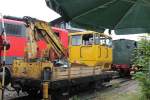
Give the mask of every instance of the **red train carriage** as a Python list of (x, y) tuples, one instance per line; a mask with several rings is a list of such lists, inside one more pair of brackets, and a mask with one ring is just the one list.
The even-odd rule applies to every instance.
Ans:
[[(4, 19), (5, 24), (5, 28), (7, 36), (7, 39), (10, 45), (10, 47), (8, 51), (7, 49), (6, 58), (6, 64), (12, 64), (13, 59), (18, 58), (23, 58), (25, 55), (24, 49), (25, 49), (27, 41), (27, 37), (25, 23), (22, 21), (17, 21), (17, 18), (16, 20), (12, 19)], [(52, 27), (53, 32), (56, 33), (56, 34), (62, 43), (62, 44), (67, 50), (68, 46), (68, 32), (67, 30), (54, 27)], [(38, 48), (41, 52), (41, 50), (46, 48), (46, 44), (42, 39), (38, 41), (39, 48)], [(0, 24), (0, 33), (2, 33), (2, 24)], [(2, 59), (2, 50), (0, 50), (0, 55)], [(0, 18), (0, 23), (2, 23), (2, 21)], [(2, 38), (1, 36), (1, 40), (2, 42)]]

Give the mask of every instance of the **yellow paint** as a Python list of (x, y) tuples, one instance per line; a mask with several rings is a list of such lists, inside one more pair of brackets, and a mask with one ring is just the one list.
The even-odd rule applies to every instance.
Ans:
[(50, 69), (53, 65), (49, 62), (48, 61), (44, 62), (26, 62), (22, 60), (15, 60), (13, 64), (12, 70), (13, 72), (13, 76), (15, 77), (19, 77), (33, 79), (41, 79), (43, 70), (45, 67), (50, 67)]
[(43, 100), (48, 100), (49, 93), (48, 92), (48, 82), (43, 82)]
[[(82, 45), (84, 44), (78, 45), (72, 45), (70, 42), (69, 49), (69, 58), (71, 63), (75, 63), (84, 65), (89, 66), (94, 66), (92, 67), (98, 66), (100, 65), (102, 69), (110, 69), (110, 66), (112, 62), (112, 48), (105, 45), (95, 44), (94, 43), (90, 45)], [(70, 36), (70, 41), (72, 41), (72, 36), (75, 36), (80, 35), (82, 37), (87, 34), (98, 34), (97, 32), (87, 31), (88, 32), (83, 32), (71, 33)], [(105, 35), (101, 33), (101, 35), (107, 38), (111, 38), (110, 37)]]
[(70, 56), (70, 62), (73, 63), (78, 62), (82, 64), (85, 64), (89, 66), (94, 66), (105, 63), (110, 63), (111, 65), (112, 61), (112, 49), (110, 48), (108, 48), (104, 46), (96, 45), (92, 45), (94, 46), (81, 46), (73, 47), (75, 46), (70, 47), (69, 58)]

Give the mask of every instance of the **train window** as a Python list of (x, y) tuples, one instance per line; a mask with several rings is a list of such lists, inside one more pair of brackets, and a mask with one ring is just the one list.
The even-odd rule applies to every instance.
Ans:
[(93, 43), (93, 34), (87, 34), (83, 35), (82, 40), (83, 38), (83, 45), (92, 45)]
[[(44, 38), (44, 34), (46, 34), (46, 32), (45, 31), (41, 31), (37, 29), (36, 32), (38, 33), (33, 36), (35, 37), (36, 41), (43, 40)], [(57, 38), (60, 39), (59, 34), (59, 32), (54, 32), (54, 36), (55, 34)]]
[(81, 35), (76, 35), (72, 36), (72, 42), (71, 42), (73, 46), (77, 46), (82, 44)]
[(35, 32), (38, 34), (34, 34), (35, 39), (36, 41), (43, 40), (44, 39), (44, 35), (42, 34), (46, 34), (45, 31), (41, 31), (37, 29)]
[(0, 35), (3, 31), (2, 26), (2, 23), (0, 23)]
[[(25, 25), (21, 24), (11, 23), (5, 23), (5, 29), (7, 34), (21, 36), (25, 36), (25, 34), (26, 30)], [(0, 32), (2, 32), (2, 24), (0, 24), (1, 30), (0, 28)], [(0, 21), (0, 23), (1, 23), (1, 22)]]

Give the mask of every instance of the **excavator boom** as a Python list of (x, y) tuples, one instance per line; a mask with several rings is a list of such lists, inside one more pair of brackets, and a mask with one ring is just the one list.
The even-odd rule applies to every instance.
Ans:
[(65, 50), (58, 38), (52, 31), (49, 24), (46, 22), (40, 20), (34, 19), (30, 17), (24, 17), (24, 19), (27, 25), (27, 27), (31, 27), (34, 29), (32, 30), (34, 34), (40, 34), (46, 42), (49, 49), (51, 47), (55, 52), (59, 58), (64, 57), (65, 57)]

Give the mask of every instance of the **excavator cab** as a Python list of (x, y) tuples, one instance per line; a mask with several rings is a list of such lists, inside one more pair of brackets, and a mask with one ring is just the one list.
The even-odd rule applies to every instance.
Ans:
[(101, 33), (90, 31), (85, 31), (87, 32), (83, 32), (71, 33), (70, 36), (69, 53), (69, 58), (71, 63), (74, 64), (80, 64), (88, 66), (100, 66), (104, 68), (102, 69), (110, 69), (110, 67), (112, 60), (112, 47), (111, 49), (112, 42), (111, 44), (112, 40), (111, 37), (108, 36)]

